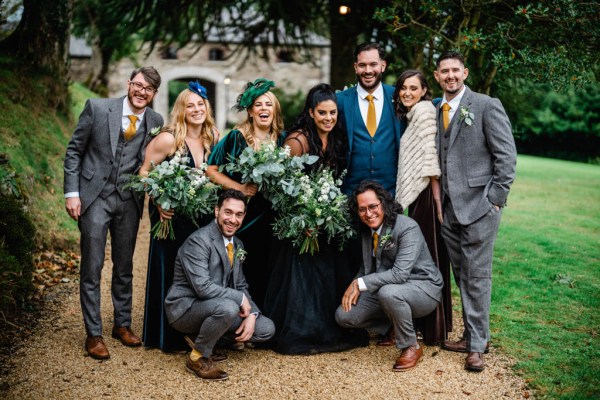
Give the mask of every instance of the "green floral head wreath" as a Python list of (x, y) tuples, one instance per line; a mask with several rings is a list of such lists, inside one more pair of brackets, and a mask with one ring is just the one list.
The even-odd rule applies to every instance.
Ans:
[(264, 78), (259, 78), (252, 82), (248, 82), (244, 88), (244, 92), (238, 96), (236, 103), (232, 108), (239, 112), (248, 109), (253, 103), (255, 99), (269, 91), (276, 84), (272, 81), (268, 80)]

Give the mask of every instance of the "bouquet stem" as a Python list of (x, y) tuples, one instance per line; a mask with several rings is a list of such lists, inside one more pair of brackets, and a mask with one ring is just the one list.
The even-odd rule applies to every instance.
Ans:
[(151, 231), (155, 239), (165, 239), (169, 238), (170, 240), (174, 240), (175, 236), (173, 228), (171, 219), (167, 219), (158, 222), (152, 227)]
[(300, 249), (299, 253), (302, 254), (308, 252), (312, 255), (314, 255), (314, 253), (319, 251), (319, 247), (318, 238), (317, 236), (310, 235), (306, 235), (304, 239), (300, 248)]

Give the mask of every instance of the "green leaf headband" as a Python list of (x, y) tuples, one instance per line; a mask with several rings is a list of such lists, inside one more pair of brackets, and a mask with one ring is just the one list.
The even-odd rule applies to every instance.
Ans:
[(252, 82), (248, 82), (244, 88), (244, 92), (238, 96), (236, 103), (232, 108), (238, 111), (238, 112), (246, 110), (252, 105), (255, 99), (269, 91), (271, 88), (275, 86), (275, 82), (263, 78), (259, 78)]

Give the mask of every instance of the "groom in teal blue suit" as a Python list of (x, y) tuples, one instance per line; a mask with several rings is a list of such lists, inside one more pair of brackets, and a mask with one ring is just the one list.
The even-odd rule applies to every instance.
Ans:
[(406, 127), (405, 123), (398, 120), (395, 115), (392, 96), (395, 87), (381, 83), (383, 73), (387, 65), (383, 48), (378, 43), (364, 43), (356, 47), (354, 54), (356, 60), (354, 66), (359, 85), (337, 93), (337, 102), (339, 113), (338, 121), (344, 123), (348, 138), (348, 170), (343, 189), (346, 194), (351, 194), (361, 181), (368, 179), (379, 182), (388, 191), (393, 195), (395, 191), (400, 138)]

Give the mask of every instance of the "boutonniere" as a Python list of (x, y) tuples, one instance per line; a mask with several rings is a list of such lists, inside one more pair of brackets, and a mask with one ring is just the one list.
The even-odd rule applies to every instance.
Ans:
[(385, 234), (387, 235), (383, 235), (380, 239), (380, 246), (384, 249), (382, 250), (387, 250), (392, 249), (395, 245), (391, 235), (389, 234)]
[(234, 258), (239, 260), (240, 263), (243, 263), (246, 258), (247, 252), (242, 248), (238, 248), (234, 254)]
[(469, 109), (461, 105), (460, 110), (460, 118), (465, 121), (465, 122), (467, 126), (471, 126), (473, 122), (474, 117), (473, 113), (469, 111)]
[(149, 135), (153, 137), (158, 135), (162, 129), (162, 126), (157, 126), (150, 130)]

